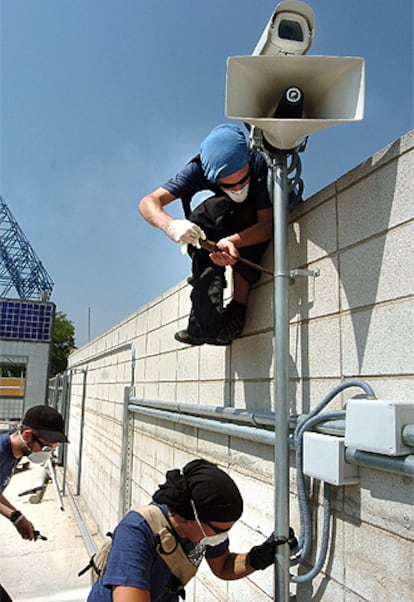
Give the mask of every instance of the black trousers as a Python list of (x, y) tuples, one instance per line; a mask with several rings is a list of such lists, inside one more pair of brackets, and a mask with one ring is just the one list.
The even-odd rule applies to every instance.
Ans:
[[(190, 246), (189, 252), (192, 259), (192, 281), (193, 289), (191, 295), (192, 306), (187, 330), (191, 336), (207, 339), (216, 337), (222, 327), (223, 293), (226, 284), (224, 275), (225, 269), (211, 262), (208, 251)], [(257, 213), (254, 200), (248, 198), (244, 203), (236, 204), (225, 196), (213, 196), (203, 202), (190, 214), (188, 219), (201, 227), (209, 240), (216, 242), (225, 237), (257, 223)], [(249, 247), (245, 247), (239, 250), (241, 256), (257, 263), (268, 245), (267, 241)], [(245, 280), (251, 284), (255, 283), (260, 278), (260, 272), (238, 261), (233, 267)]]

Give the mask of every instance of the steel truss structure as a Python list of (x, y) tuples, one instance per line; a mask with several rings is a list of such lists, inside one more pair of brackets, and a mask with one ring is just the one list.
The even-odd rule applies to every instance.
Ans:
[(53, 289), (54, 283), (34, 251), (3, 198), (0, 195), (0, 297), (6, 297), (11, 289), (15, 289), (20, 299), (35, 299), (45, 301), (49, 299)]

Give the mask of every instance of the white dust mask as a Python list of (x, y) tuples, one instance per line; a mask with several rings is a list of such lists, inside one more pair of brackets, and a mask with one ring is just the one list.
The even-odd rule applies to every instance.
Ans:
[(201, 545), (216, 546), (224, 542), (228, 539), (228, 531), (218, 533), (212, 536), (204, 536), (199, 542)]
[(237, 203), (241, 203), (245, 201), (248, 195), (249, 189), (249, 181), (245, 186), (238, 190), (227, 190), (225, 191), (227, 196), (233, 201)]
[(42, 464), (50, 459), (51, 455), (51, 451), (41, 451), (37, 452), (33, 452), (27, 456), (29, 460), (33, 463), (38, 464)]

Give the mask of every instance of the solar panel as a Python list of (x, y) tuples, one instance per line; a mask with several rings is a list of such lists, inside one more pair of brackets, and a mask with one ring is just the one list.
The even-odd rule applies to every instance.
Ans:
[(53, 331), (54, 303), (18, 300), (0, 299), (0, 338), (12, 340), (38, 341), (47, 342), (52, 341)]

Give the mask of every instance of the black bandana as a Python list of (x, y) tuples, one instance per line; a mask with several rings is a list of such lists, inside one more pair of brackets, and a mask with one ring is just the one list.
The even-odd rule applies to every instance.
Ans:
[(160, 485), (158, 490), (153, 494), (153, 500), (158, 503), (166, 504), (181, 516), (190, 520), (194, 520), (194, 513), (190, 500), (193, 499), (200, 519), (219, 522), (237, 521), (243, 512), (243, 501), (238, 488), (233, 479), (217, 466), (203, 459), (190, 461), (181, 471), (177, 469), (167, 471), (165, 483)]

